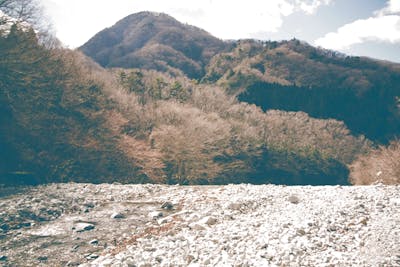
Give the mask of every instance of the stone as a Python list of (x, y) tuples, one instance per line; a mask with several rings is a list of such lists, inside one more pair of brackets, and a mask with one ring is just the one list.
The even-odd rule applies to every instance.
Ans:
[(5, 232), (7, 232), (10, 228), (8, 224), (5, 223), (1, 225), (0, 228), (2, 230)]
[(0, 261), (7, 261), (8, 259), (8, 257), (4, 255), (0, 255)]
[(172, 210), (174, 207), (174, 205), (170, 202), (164, 202), (161, 206), (162, 209), (168, 210)]
[(70, 261), (65, 265), (69, 267), (75, 266), (79, 266), (80, 264), (80, 262), (76, 261)]
[(143, 251), (151, 252), (155, 252), (156, 250), (157, 249), (151, 246), (147, 246), (143, 248), (145, 250)]
[(96, 239), (92, 239), (94, 240), (89, 241), (89, 244), (94, 245), (98, 245), (99, 243), (100, 242)]
[(203, 226), (199, 224), (195, 223), (191, 224), (190, 223), (189, 228), (190, 228), (194, 230), (198, 230), (199, 231), (207, 229)]
[(46, 256), (39, 256), (37, 259), (40, 261), (47, 261), (48, 259), (48, 257)]
[(157, 221), (159, 225), (167, 223), (169, 220), (166, 218), (162, 218)]
[(91, 254), (85, 257), (87, 258), (85, 259), (89, 260), (93, 260), (98, 258), (100, 256), (96, 254)]
[(154, 212), (150, 212), (148, 216), (153, 219), (155, 219), (159, 218), (163, 216), (163, 213), (158, 211), (152, 211)]
[(186, 262), (189, 264), (196, 258), (192, 255), (188, 255), (187, 257), (186, 255)]
[(200, 222), (200, 223), (210, 225), (208, 226), (212, 225), (215, 225), (217, 223), (217, 219), (213, 217), (207, 217), (203, 218)]
[(17, 229), (30, 227), (32, 224), (31, 222), (24, 222), (17, 224), (17, 228), (16, 226)]
[(90, 208), (94, 208), (95, 206), (96, 205), (92, 202), (85, 202), (84, 205), (85, 207)]
[(242, 206), (240, 203), (230, 203), (228, 206), (229, 209), (234, 210), (241, 210)]
[(75, 224), (75, 225), (73, 229), (74, 230), (77, 232), (81, 232), (93, 230), (96, 227), (93, 224), (89, 223), (79, 223)]
[(135, 265), (135, 260), (133, 258), (129, 257), (125, 259), (124, 262), (128, 267), (137, 267), (136, 263)]
[(303, 236), (306, 234), (305, 230), (303, 229), (298, 229), (297, 232), (298, 235)]
[(365, 227), (367, 225), (368, 219), (369, 218), (363, 218), (360, 220), (360, 224), (364, 225)]
[(112, 219), (122, 219), (126, 217), (121, 213), (117, 212), (116, 212), (114, 213), (109, 217)]
[(288, 201), (293, 204), (298, 204), (300, 202), (300, 198), (299, 200), (298, 196), (294, 195), (290, 195), (292, 196), (289, 196)]
[(333, 232), (337, 231), (337, 227), (335, 225), (331, 225), (327, 227), (327, 231), (332, 232)]

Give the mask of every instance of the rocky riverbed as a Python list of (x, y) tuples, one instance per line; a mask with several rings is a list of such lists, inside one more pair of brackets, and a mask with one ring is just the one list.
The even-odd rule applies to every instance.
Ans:
[(285, 186), (263, 185), (191, 186), (135, 185), (103, 184), (99, 185), (70, 183), (23, 188), (13, 192), (0, 191), (0, 266), (208, 266), (400, 266), (400, 186), (389, 186), (379, 185), (359, 187), (347, 186)]

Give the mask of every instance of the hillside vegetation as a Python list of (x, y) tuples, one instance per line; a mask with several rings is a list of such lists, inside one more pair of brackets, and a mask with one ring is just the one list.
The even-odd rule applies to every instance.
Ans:
[(92, 58), (101, 65), (105, 67), (141, 68), (148, 69), (155, 69), (160, 71), (176, 73), (182, 71), (186, 75), (192, 78), (201, 78), (204, 73), (204, 67), (213, 56), (229, 47), (229, 45), (218, 39), (212, 36), (203, 30), (193, 26), (183, 24), (168, 15), (150, 12), (142, 12), (125, 17), (110, 28), (105, 29), (97, 34), (79, 49)]
[(359, 185), (365, 185), (372, 184), (378, 182), (395, 185), (400, 183), (400, 141), (394, 141), (387, 147), (381, 146), (366, 155), (360, 155), (358, 159), (354, 161), (350, 167), (351, 171), (350, 181), (354, 184)]
[(332, 118), (343, 121), (355, 134), (363, 134), (375, 141), (386, 143), (397, 136), (400, 131), (400, 110), (398, 104), (400, 93), (400, 66), (386, 62), (381, 62), (367, 58), (351, 57), (330, 51), (319, 49), (297, 40), (278, 42), (260, 42), (250, 40), (237, 42), (236, 46), (232, 51), (216, 55), (207, 67), (207, 73), (203, 81), (209, 83), (215, 83), (226, 88), (230, 93), (239, 95), (239, 100), (256, 104), (265, 110), (272, 109), (277, 109), (289, 111), (303, 111), (314, 117), (321, 118)]
[(1, 138), (1, 162), (0, 167), (2, 183), (39, 182), (67, 181), (72, 179), (78, 181), (90, 179), (95, 182), (106, 181), (112, 176), (127, 175), (127, 173), (134, 173), (134, 169), (122, 153), (115, 149), (115, 143), (109, 130), (103, 126), (105, 122), (104, 114), (110, 107), (100, 84), (91, 78), (85, 65), (81, 63), (82, 56), (74, 52), (57, 49), (48, 49), (39, 44), (33, 32), (25, 32), (13, 27), (7, 37), (0, 38), (1, 68), (0, 90), (1, 122), (0, 128)]
[(148, 12), (141, 12), (124, 18), (113, 26), (102, 31), (96, 35), (80, 48), (87, 55), (105, 67), (142, 68), (166, 72), (178, 77), (182, 73), (203, 83), (223, 87), (228, 94), (238, 96), (240, 100), (260, 106), (263, 110), (276, 109), (288, 111), (303, 111), (313, 117), (324, 119), (335, 119), (344, 122), (355, 135), (364, 135), (371, 140), (386, 144), (399, 135), (400, 129), (400, 110), (399, 106), (400, 86), (400, 65), (361, 57), (350, 57), (337, 52), (316, 48), (296, 39), (281, 42), (269, 41), (244, 40), (224, 42), (195, 27), (184, 25), (167, 15)]
[[(51, 47), (40, 41), (32, 30), (28, 31), (14, 25), (8, 33), (0, 34), (0, 137), (0, 183), (13, 184), (69, 181), (142, 183), (219, 184), (240, 182), (298, 184), (347, 184), (349, 173), (348, 165), (368, 154), (375, 145), (361, 134), (369, 134), (360, 130), (355, 133), (349, 129), (345, 119), (339, 121), (333, 116), (328, 119), (314, 118), (300, 109), (295, 112), (270, 109), (264, 111), (256, 105), (239, 101), (235, 95), (248, 89), (258, 80), (245, 75), (234, 83), (222, 69), (223, 76), (211, 78), (211, 69), (224, 54), (213, 55), (232, 45), (207, 36), (205, 32), (190, 26), (183, 26), (175, 21), (175, 26), (184, 36), (192, 31), (205, 35), (204, 44), (194, 37), (191, 43), (183, 44), (181, 52), (194, 44), (202, 46), (197, 62), (200, 72), (192, 76), (185, 67), (166, 61), (162, 63), (168, 70), (144, 63), (134, 57), (125, 57), (126, 62), (133, 62), (142, 68), (103, 68), (78, 51), (71, 51), (57, 47)], [(153, 22), (156, 26), (162, 20), (173, 21), (169, 16), (150, 13), (139, 13), (122, 20), (116, 25), (128, 32), (121, 24), (133, 20), (136, 24)], [(399, 87), (391, 87), (381, 92), (387, 96), (382, 99), (390, 99)], [(279, 80), (273, 81), (281, 86), (291, 86), (281, 75)], [(396, 106), (390, 105), (382, 107), (397, 115)], [(200, 75), (207, 63), (207, 74), (201, 79), (191, 79)], [(135, 41), (142, 33), (137, 32), (143, 25), (132, 31)], [(175, 47), (176, 39), (165, 41), (169, 47)], [(90, 47), (103, 46), (94, 39), (90, 42)], [(233, 67), (228, 67), (233, 77), (240, 72)], [(155, 30), (152, 35), (155, 41), (162, 34)], [(395, 135), (397, 127), (394, 123), (390, 134)], [(106, 43), (114, 39), (100, 35)], [(227, 60), (241, 66), (240, 61), (231, 59)], [(94, 57), (102, 65), (113, 66)], [(395, 66), (386, 66), (395, 74)], [(159, 58), (157, 53), (149, 52), (152, 57)], [(102, 33), (115, 31), (112, 27)], [(236, 47), (229, 53), (236, 53)], [(125, 31), (121, 36), (129, 36)], [(264, 44), (259, 49), (267, 49)]]

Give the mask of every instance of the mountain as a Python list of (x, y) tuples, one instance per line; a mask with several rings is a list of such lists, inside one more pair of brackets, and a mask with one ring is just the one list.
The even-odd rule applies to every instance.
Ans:
[(169, 16), (165, 14), (150, 12), (141, 12), (126, 17), (118, 22), (113, 26), (98, 33), (79, 49), (92, 58), (101, 65), (105, 67), (114, 67), (155, 69), (161, 71), (170, 71), (176, 69), (181, 70), (188, 76), (192, 78), (200, 78), (204, 73), (204, 67), (214, 55), (227, 49), (230, 45), (212, 36), (207, 32), (196, 27), (181, 23)]
[[(354, 58), (316, 48), (296, 40), (277, 42), (263, 42), (251, 40), (233, 41), (222, 43), (220, 52), (204, 53), (214, 46), (200, 41), (202, 54), (198, 59), (203, 69), (196, 80), (183, 74), (187, 69), (181, 66), (175, 67), (179, 60), (163, 61), (162, 55), (154, 53), (146, 65), (134, 61), (140, 68), (103, 68), (79, 52), (45, 45), (39, 41), (34, 31), (24, 31), (15, 25), (8, 33), (0, 29), (0, 152), (0, 184), (15, 184), (53, 182), (101, 182), (192, 184), (262, 183), (297, 184), (348, 184), (350, 180), (358, 184), (371, 183), (377, 179), (377, 175), (387, 183), (393, 183), (392, 176), (398, 177), (397, 153), (400, 146), (394, 141), (390, 147), (375, 149), (381, 140), (395, 139), (399, 132), (399, 76), (398, 65), (364, 58)], [(151, 13), (142, 13), (130, 16), (139, 23), (159, 17), (173, 23), (172, 17)], [(177, 47), (176, 40), (169, 39), (164, 46)], [(187, 25), (179, 36), (189, 36)], [(371, 166), (365, 173), (364, 162)], [(362, 134), (372, 137), (372, 141), (365, 138)], [(137, 37), (142, 39), (143, 30)]]
[(354, 134), (362, 134), (375, 141), (386, 143), (400, 135), (400, 64), (360, 57), (351, 57), (334, 51), (317, 48), (296, 39), (278, 42), (274, 41), (243, 40), (224, 42), (198, 28), (180, 23), (168, 15), (148, 12), (141, 12), (124, 18), (113, 26), (98, 33), (79, 49), (105, 67), (112, 67), (153, 69), (179, 76), (180, 70), (190, 78), (195, 78), (205, 84), (219, 85), (232, 95), (238, 96), (239, 100), (254, 104), (265, 110), (276, 109), (288, 111), (303, 111), (314, 117), (324, 119), (333, 118), (344, 122)]
[(225, 88), (232, 94), (237, 95), (239, 100), (256, 104), (265, 110), (274, 109), (289, 111), (303, 111), (314, 117), (325, 119), (332, 118), (343, 121), (355, 134), (362, 134), (375, 141), (386, 143), (400, 135), (400, 107), (399, 103), (400, 89), (400, 64), (360, 57), (351, 57), (337, 52), (314, 47), (306, 43), (294, 39), (289, 41), (273, 42), (264, 42), (252, 40), (239, 40), (231, 51), (216, 55), (210, 62), (203, 80), (204, 83), (216, 84)]

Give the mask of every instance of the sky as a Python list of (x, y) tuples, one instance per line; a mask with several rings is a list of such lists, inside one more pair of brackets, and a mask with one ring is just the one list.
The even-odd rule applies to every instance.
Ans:
[(149, 11), (162, 12), (170, 15), (181, 22), (197, 26), (222, 39), (236, 39), (253, 38), (263, 40), (280, 40), (296, 38), (317, 46), (356, 56), (366, 56), (400, 63), (400, 0), (245, 0), (144, 0), (41, 0), (55, 28), (57, 37), (68, 47), (75, 48), (82, 45), (98, 32), (105, 28), (110, 27), (125, 16), (142, 11)]

